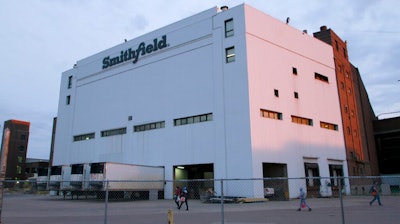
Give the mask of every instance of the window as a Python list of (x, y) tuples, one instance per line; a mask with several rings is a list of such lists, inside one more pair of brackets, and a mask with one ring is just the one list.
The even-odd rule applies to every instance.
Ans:
[(210, 121), (214, 120), (213, 119), (213, 114), (211, 113), (209, 113), (207, 114), (198, 115), (194, 116), (186, 117), (182, 118), (174, 119), (174, 125), (177, 126), (196, 123)]
[(340, 63), (339, 62), (337, 67), (339, 72), (342, 73), (343, 71), (343, 65)]
[(71, 174), (83, 174), (83, 164), (75, 164), (71, 166)]
[(62, 167), (60, 166), (55, 166), (51, 167), (51, 169), (50, 174), (53, 175), (61, 175), (62, 171)]
[(347, 55), (346, 50), (347, 49), (343, 48), (343, 52), (344, 58), (347, 58)]
[(229, 37), (234, 35), (234, 30), (233, 19), (228, 19), (230, 20), (226, 20), (225, 23), (225, 37)]
[(293, 67), (292, 68), (292, 73), (295, 75), (297, 75), (297, 68)]
[(80, 141), (94, 139), (95, 137), (95, 133), (87, 133), (89, 134), (78, 135), (73, 137), (74, 139), (74, 141)]
[(344, 108), (345, 113), (348, 113), (349, 111), (349, 109), (347, 105), (345, 105)]
[(269, 118), (273, 119), (282, 120), (282, 113), (268, 110), (262, 109), (260, 109), (260, 113), (261, 117)]
[(25, 134), (21, 134), (20, 136), (20, 140), (25, 140), (26, 139), (26, 135)]
[(23, 163), (23, 157), (22, 156), (18, 156), (18, 163)]
[(299, 92), (294, 92), (294, 98), (298, 99), (299, 98), (298, 93)]
[(274, 95), (277, 97), (279, 97), (279, 91), (276, 89), (274, 89)]
[(144, 124), (134, 126), (134, 132), (138, 132), (151, 130), (156, 129), (165, 128), (165, 121), (159, 121), (161, 122), (156, 122)]
[(234, 62), (235, 60), (235, 51), (234, 47), (229, 47), (231, 48), (226, 48), (226, 63)]
[(318, 73), (315, 73), (315, 79), (318, 80), (329, 83), (328, 77), (325, 76)]
[(350, 95), (352, 91), (351, 88), (348, 88), (348, 92)]
[(291, 115), (293, 116), (291, 116), (292, 120), (293, 123), (302, 124), (304, 125), (313, 126), (313, 123), (312, 119), (306, 118), (295, 116)]
[(92, 163), (90, 167), (90, 173), (92, 174), (96, 174), (103, 173), (104, 171), (104, 163)]
[(320, 127), (323, 128), (327, 129), (332, 130), (338, 131), (338, 125), (325, 122), (321, 121), (320, 122)]
[(17, 174), (22, 174), (22, 167), (18, 165), (17, 168)]
[(336, 50), (339, 51), (339, 45), (337, 40), (335, 40), (335, 42)]
[(25, 150), (25, 146), (21, 145), (18, 147), (18, 151), (20, 152), (24, 152)]
[(69, 94), (66, 98), (66, 104), (69, 105), (70, 105), (71, 97)]
[(72, 86), (72, 77), (74, 76), (69, 76), (68, 79), (68, 88), (69, 90)]
[(109, 136), (118, 135), (126, 134), (126, 129), (127, 131), (126, 127), (122, 128), (109, 130), (101, 131), (101, 137), (105, 137)]

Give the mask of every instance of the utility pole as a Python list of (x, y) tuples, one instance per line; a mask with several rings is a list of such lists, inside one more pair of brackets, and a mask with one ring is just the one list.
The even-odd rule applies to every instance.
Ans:
[(2, 218), (2, 214), (3, 196), (3, 190), (5, 182), (5, 177), (7, 164), (8, 150), (8, 146), (9, 142), (10, 132), (9, 128), (5, 128), (3, 135), (3, 139), (2, 143), (3, 147), (1, 151), (1, 158), (0, 177), (0, 223), (3, 223), (1, 222)]

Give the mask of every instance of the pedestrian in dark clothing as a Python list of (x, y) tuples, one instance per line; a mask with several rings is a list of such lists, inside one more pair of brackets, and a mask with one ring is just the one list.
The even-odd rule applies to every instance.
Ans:
[(380, 189), (379, 182), (377, 181), (375, 181), (373, 185), (372, 185), (370, 189), (370, 193), (372, 194), (373, 198), (370, 202), (369, 201), (370, 207), (377, 199), (379, 206), (382, 206), (382, 204), (380, 200)]
[(185, 186), (182, 190), (180, 197), (180, 204), (178, 208), (179, 210), (182, 206), (184, 202), (186, 206), (186, 210), (188, 210), (188, 200), (187, 195), (188, 197), (188, 192), (186, 187)]
[(177, 206), (178, 209), (180, 206), (179, 207), (180, 203), (180, 196), (182, 192), (181, 191), (180, 187), (178, 185), (175, 190), (174, 196), (174, 200)]
[(302, 187), (300, 189), (299, 200), (300, 198), (300, 205), (297, 211), (301, 211), (302, 208), (306, 208), (307, 207), (310, 212), (312, 210), (309, 206), (306, 201), (306, 194)]

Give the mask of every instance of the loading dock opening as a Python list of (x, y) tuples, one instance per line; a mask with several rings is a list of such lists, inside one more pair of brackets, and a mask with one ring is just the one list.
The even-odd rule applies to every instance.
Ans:
[[(189, 191), (189, 198), (194, 199), (200, 199), (200, 195), (205, 192), (209, 189), (214, 189), (214, 181), (196, 181), (202, 179), (214, 179), (214, 168), (212, 163), (208, 164), (185, 164), (173, 166), (174, 174), (174, 190), (176, 186), (183, 187), (187, 187)], [(190, 180), (188, 181), (180, 181), (182, 180)]]
[[(270, 193), (264, 195), (264, 197), (266, 197), (270, 199), (271, 200), (288, 200), (289, 198), (288, 182), (287, 179), (281, 179), (283, 180), (278, 179), (270, 180), (266, 179), (268, 180), (264, 180), (264, 186), (265, 192), (269, 192)], [(287, 178), (287, 164), (271, 163), (263, 163), (263, 177), (266, 178), (282, 177)], [(271, 188), (273, 189), (273, 193), (270, 192)]]

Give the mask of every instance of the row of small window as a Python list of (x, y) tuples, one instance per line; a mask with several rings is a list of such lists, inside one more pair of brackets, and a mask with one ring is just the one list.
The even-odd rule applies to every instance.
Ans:
[[(232, 18), (225, 21), (225, 37), (232, 37), (234, 34), (234, 27), (233, 18)], [(225, 49), (226, 57), (226, 63), (234, 62), (235, 60), (235, 50), (234, 46), (230, 47)], [(314, 77), (318, 80), (329, 83), (328, 77), (325, 76), (318, 73), (315, 73)], [(297, 75), (297, 68), (293, 67), (292, 70), (293, 74)]]
[[(329, 83), (329, 81), (328, 77), (323, 75), (316, 72), (314, 74), (314, 78), (317, 80)], [(296, 67), (292, 67), (292, 72), (295, 76), (296, 75), (298, 74), (297, 69)]]
[[(261, 117), (269, 118), (272, 119), (283, 120), (283, 116), (282, 113), (274, 111), (262, 109), (260, 109), (260, 113)], [(297, 116), (291, 115), (291, 121), (294, 123), (311, 126), (313, 126), (313, 120), (311, 119)], [(338, 131), (338, 126), (339, 125), (326, 122), (320, 121), (320, 127), (323, 128)]]
[[(209, 114), (205, 114), (187, 117), (182, 118), (174, 119), (174, 126), (179, 126), (189, 124), (197, 123), (201, 122), (212, 121), (213, 119), (212, 113), (207, 113)], [(165, 121), (160, 121), (158, 122), (148, 123), (134, 126), (134, 132), (139, 132), (151, 130), (156, 129), (165, 128)], [(127, 133), (127, 128), (125, 127), (123, 128), (113, 129), (109, 130), (101, 131), (101, 137), (105, 137), (117, 135), (122, 135)], [(74, 136), (73, 139), (75, 141), (80, 141), (94, 139), (95, 137), (95, 133), (93, 132), (94, 133), (90, 133), (79, 135)]]
[[(277, 97), (279, 97), (279, 90), (275, 89), (274, 90), (274, 95)], [(294, 92), (294, 98), (298, 99), (299, 97), (299, 96), (298, 92)]]
[[(225, 37), (232, 37), (234, 34), (234, 27), (233, 20), (232, 18), (225, 21)], [(235, 61), (235, 49), (233, 46), (225, 49), (226, 57), (226, 63), (230, 63)]]

